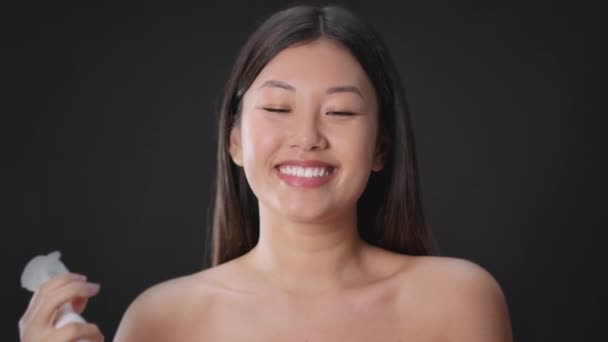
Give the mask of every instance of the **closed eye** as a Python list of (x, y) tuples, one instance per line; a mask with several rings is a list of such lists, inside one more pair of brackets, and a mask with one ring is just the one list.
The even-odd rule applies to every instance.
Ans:
[[(270, 112), (281, 113), (287, 113), (291, 111), (288, 109), (277, 108), (263, 107), (263, 110)], [(330, 111), (326, 113), (339, 116), (350, 116), (355, 114), (354, 112), (344, 111)]]
[(263, 109), (269, 112), (285, 113), (289, 112), (289, 109), (272, 108), (264, 107)]
[(353, 112), (343, 111), (331, 111), (327, 113), (330, 113), (334, 115), (343, 116), (347, 116), (354, 115), (354, 113)]

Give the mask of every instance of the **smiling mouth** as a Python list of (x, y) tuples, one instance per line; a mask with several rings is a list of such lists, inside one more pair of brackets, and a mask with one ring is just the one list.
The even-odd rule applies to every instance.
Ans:
[(331, 182), (335, 177), (337, 168), (329, 166), (322, 166), (306, 167), (286, 164), (288, 165), (282, 165), (275, 167), (275, 171), (282, 182), (283, 182), (291, 187), (298, 189), (311, 189), (320, 188)]
[(331, 176), (334, 172), (336, 168), (327, 166), (325, 167), (319, 166), (311, 167), (307, 167), (292, 165), (280, 165), (275, 167), (280, 174), (287, 176), (302, 178), (319, 178)]

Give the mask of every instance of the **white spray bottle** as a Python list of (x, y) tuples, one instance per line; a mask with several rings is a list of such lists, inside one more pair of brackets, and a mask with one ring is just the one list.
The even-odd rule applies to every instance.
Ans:
[[(55, 276), (67, 273), (69, 272), (65, 265), (59, 260), (61, 255), (60, 251), (55, 251), (47, 255), (40, 255), (35, 257), (27, 263), (21, 277), (21, 286), (26, 289), (33, 292), (37, 291), (40, 286), (45, 282)], [(80, 315), (75, 312), (70, 301), (59, 309), (54, 327), (59, 328), (71, 322), (86, 322)], [(82, 339), (77, 342), (89, 342), (91, 341)]]

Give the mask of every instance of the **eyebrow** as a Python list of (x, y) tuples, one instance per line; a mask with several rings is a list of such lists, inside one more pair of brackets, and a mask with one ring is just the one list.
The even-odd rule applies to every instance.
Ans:
[[(343, 85), (331, 87), (326, 90), (326, 94), (330, 94), (350, 92), (356, 94), (364, 99), (362, 93), (358, 87), (350, 85)], [(281, 81), (275, 80), (266, 80), (258, 89), (266, 87), (274, 87), (284, 89), (290, 91), (295, 92), (296, 88), (287, 83)]]

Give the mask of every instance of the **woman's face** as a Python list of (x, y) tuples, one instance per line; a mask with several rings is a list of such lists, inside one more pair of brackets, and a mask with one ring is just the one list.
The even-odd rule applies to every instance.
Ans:
[(244, 95), (240, 124), (232, 129), (230, 151), (234, 162), (243, 167), (249, 184), (258, 199), (261, 210), (269, 210), (292, 221), (305, 222), (321, 222), (356, 209), (356, 203), (365, 188), (371, 171), (382, 169), (381, 158), (375, 150), (378, 124), (377, 99), (371, 83), (356, 59), (340, 44), (328, 39), (320, 39), (309, 43), (297, 45), (283, 50), (267, 64)]

